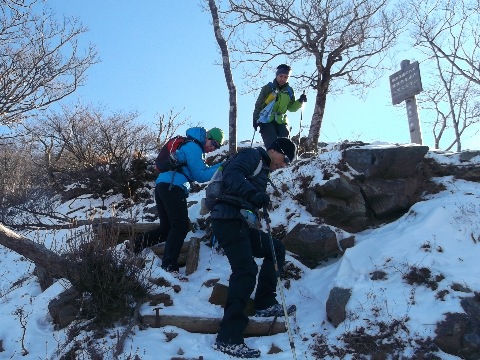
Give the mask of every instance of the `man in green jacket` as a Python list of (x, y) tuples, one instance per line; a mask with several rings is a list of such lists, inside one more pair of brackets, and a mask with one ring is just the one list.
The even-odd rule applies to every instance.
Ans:
[(288, 119), (286, 114), (287, 110), (291, 112), (295, 112), (302, 107), (303, 103), (307, 101), (306, 95), (302, 94), (296, 101), (294, 92), (288, 83), (289, 76), (292, 68), (286, 64), (282, 64), (277, 67), (276, 78), (271, 82), (263, 86), (255, 104), (255, 108), (253, 114), (253, 126), (256, 131), (258, 126), (265, 146), (266, 148), (279, 137), (289, 137)]

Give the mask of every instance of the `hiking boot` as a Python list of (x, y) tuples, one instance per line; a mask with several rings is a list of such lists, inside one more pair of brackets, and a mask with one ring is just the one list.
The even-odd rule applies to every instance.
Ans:
[(179, 266), (177, 265), (167, 265), (165, 266), (162, 264), (161, 268), (166, 271), (171, 273), (178, 272), (179, 272)]
[(235, 344), (223, 342), (217, 340), (213, 346), (214, 349), (222, 352), (229, 355), (240, 358), (256, 358), (260, 357), (260, 351), (256, 349), (249, 348), (245, 343), (239, 344)]
[(174, 277), (180, 281), (183, 282), (187, 282), (189, 281), (188, 277), (184, 275), (179, 272), (179, 266), (171, 265), (165, 266), (165, 268), (162, 264), (161, 268), (172, 275)]
[[(256, 311), (254, 316), (259, 317), (283, 317), (284, 315), (284, 311), (282, 305), (278, 304), (274, 304), (266, 309)], [(287, 314), (290, 315), (296, 311), (296, 307), (295, 305), (291, 305), (287, 307)]]

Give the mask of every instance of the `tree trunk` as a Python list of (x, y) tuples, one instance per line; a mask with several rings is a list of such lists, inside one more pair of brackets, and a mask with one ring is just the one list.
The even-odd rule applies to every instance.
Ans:
[(214, 0), (208, 0), (210, 10), (212, 17), (215, 37), (220, 48), (222, 56), (223, 67), (229, 95), (229, 153), (232, 154), (236, 153), (236, 142), (237, 144), (236, 133), (237, 106), (236, 95), (236, 88), (233, 79), (229, 58), (229, 53), (227, 43), (223, 37), (218, 16), (218, 10)]
[(322, 87), (318, 90), (315, 102), (314, 112), (313, 113), (309, 132), (307, 146), (308, 150), (317, 152), (317, 145), (319, 141), (321, 127), (323, 119), (326, 103), (326, 92)]
[(34, 263), (44, 268), (52, 277), (59, 278), (65, 278), (74, 283), (78, 283), (80, 279), (80, 271), (79, 266), (41, 245), (17, 234), (7, 228), (2, 224), (0, 224), (0, 244), (17, 253), (25, 257)]

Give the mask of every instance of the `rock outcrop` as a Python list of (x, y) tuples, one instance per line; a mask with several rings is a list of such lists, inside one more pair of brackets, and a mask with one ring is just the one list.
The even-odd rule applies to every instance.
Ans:
[(343, 153), (343, 160), (346, 170), (339, 169), (337, 174), (323, 184), (310, 188), (306, 192), (306, 208), (312, 215), (324, 219), (326, 223), (350, 232), (356, 232), (364, 230), (375, 223), (387, 221), (404, 213), (415, 203), (419, 200), (428, 180), (421, 170), (425, 155), (429, 151), (427, 146), (415, 146), (384, 148), (367, 148), (359, 146), (348, 147), (345, 143), (346, 148)]

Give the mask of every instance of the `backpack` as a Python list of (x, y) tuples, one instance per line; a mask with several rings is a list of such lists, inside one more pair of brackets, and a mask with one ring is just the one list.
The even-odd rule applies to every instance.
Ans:
[[(270, 116), (272, 112), (275, 101), (273, 101), (276, 97), (278, 90), (274, 88), (273, 83), (274, 82), (269, 82), (268, 84), (270, 87), (272, 91), (267, 97), (265, 101), (267, 105), (261, 110), (259, 114), (259, 118), (257, 120), (258, 123), (268, 123), (270, 119)], [(286, 90), (289, 95), (291, 100), (294, 98), (293, 91), (290, 86), (287, 86)]]
[[(289, 95), (291, 100), (293, 101), (294, 97), (292, 88), (289, 86), (287, 86), (286, 90)], [(272, 92), (275, 92), (275, 89), (273, 85), (273, 82), (269, 82), (268, 84), (272, 90)]]
[[(204, 204), (203, 204), (208, 212), (212, 210), (215, 205), (220, 201), (228, 202), (233, 203), (236, 205), (240, 205), (245, 204), (245, 200), (237, 196), (225, 195), (224, 190), (225, 192), (223, 181), (223, 169), (228, 165), (231, 160), (227, 160), (226, 163), (219, 167), (214, 174), (205, 189), (205, 195)], [(261, 158), (257, 167), (254, 171), (252, 175), (247, 178), (252, 178), (256, 176), (261, 172), (263, 165), (263, 161)]]
[(203, 152), (203, 146), (198, 140), (191, 137), (175, 136), (169, 140), (164, 144), (156, 158), (155, 163), (157, 169), (160, 173), (165, 172), (172, 171), (176, 171), (187, 164), (184, 162), (180, 163), (177, 159), (175, 155), (176, 150), (188, 142), (194, 141), (198, 145), (202, 148)]

